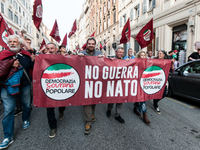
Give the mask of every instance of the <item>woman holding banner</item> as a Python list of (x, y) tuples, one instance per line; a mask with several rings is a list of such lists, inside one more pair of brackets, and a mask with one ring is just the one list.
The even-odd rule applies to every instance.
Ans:
[[(167, 53), (163, 50), (159, 50), (158, 53), (157, 59), (168, 59), (168, 57)], [(158, 106), (158, 102), (162, 99), (155, 99), (153, 101), (154, 110), (159, 114), (161, 114), (160, 110)], [(172, 58), (172, 64), (171, 65), (170, 72), (173, 72), (174, 70), (174, 61)], [(161, 98), (164, 98), (166, 96), (167, 86), (165, 86), (165, 91), (164, 89), (163, 97)]]
[[(147, 112), (146, 103), (144, 102), (135, 102), (134, 105), (133, 112), (137, 114), (139, 117), (142, 112), (143, 114), (143, 121), (146, 123), (150, 123), (150, 122), (147, 116)], [(140, 51), (136, 54), (136, 58), (146, 58), (146, 54), (145, 51)]]

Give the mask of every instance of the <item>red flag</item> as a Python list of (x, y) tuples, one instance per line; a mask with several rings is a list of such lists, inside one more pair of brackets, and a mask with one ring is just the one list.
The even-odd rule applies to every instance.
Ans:
[(46, 43), (44, 39), (43, 40), (41, 44), (40, 49), (44, 48), (42, 47), (47, 45), (46, 44)]
[[(87, 46), (87, 43), (85, 43), (82, 47), (83, 50), (85, 50)], [(94, 33), (89, 37), (94, 37), (95, 33), (94, 31)]]
[(73, 35), (75, 33), (77, 29), (76, 20), (75, 20), (73, 24), (72, 31)]
[(67, 32), (66, 34), (61, 45), (62, 45), (66, 46), (67, 44)]
[(94, 37), (95, 33), (94, 31), (94, 33), (89, 37)]
[(140, 30), (141, 31), (137, 34), (136, 39), (141, 47), (142, 48), (143, 48), (147, 46), (151, 43), (153, 38), (154, 38), (153, 35), (153, 18)]
[(13, 28), (9, 28), (8, 25), (1, 14), (0, 12), (0, 38), (1, 36), (0, 40), (0, 44), (1, 46), (6, 48), (7, 49), (8, 49), (7, 42), (7, 38), (9, 35), (13, 35), (14, 33), (12, 29)]
[(71, 31), (68, 36), (69, 38), (75, 33), (77, 29), (76, 20), (75, 20), (72, 27)]
[(87, 45), (87, 43), (85, 43), (82, 47), (83, 50), (85, 50)]
[(57, 21), (56, 19), (52, 30), (50, 34), (51, 37), (53, 38), (59, 43), (61, 40), (59, 33), (59, 29), (58, 26)]
[(43, 10), (42, 1), (40, 0), (35, 0), (33, 7), (33, 21), (37, 29), (39, 30), (40, 24), (42, 20)]
[(124, 26), (123, 30), (122, 31), (122, 36), (120, 40), (120, 44), (124, 43), (128, 43), (126, 42), (130, 41), (131, 31), (130, 27), (130, 23), (129, 18)]

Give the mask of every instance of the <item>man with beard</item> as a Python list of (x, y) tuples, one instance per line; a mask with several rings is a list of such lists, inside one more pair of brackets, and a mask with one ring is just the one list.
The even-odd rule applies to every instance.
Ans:
[[(125, 123), (125, 121), (120, 115), (122, 104), (123, 103), (116, 103), (115, 115), (115, 119), (119, 121), (121, 123)], [(122, 59), (124, 54), (124, 50), (123, 47), (118, 47), (115, 51), (115, 58), (118, 59)], [(112, 103), (108, 104), (108, 108), (106, 113), (107, 117), (110, 117), (111, 115), (111, 111), (114, 105), (115, 104)], [(112, 60), (114, 59), (113, 57)]]
[(128, 56), (126, 56), (125, 55), (124, 60), (134, 59), (136, 57), (133, 56), (133, 52), (132, 48), (129, 48), (128, 51)]
[[(24, 40), (23, 44), (23, 46), (24, 44), (23, 49), (31, 53), (32, 56), (30, 57), (33, 58), (34, 61), (35, 57), (34, 59), (36, 51), (36, 50), (31, 48), (31, 39), (27, 38), (24, 38), (23, 34), (19, 31), (18, 34), (20, 37), (21, 38)], [(19, 115), (20, 114), (22, 114), (22, 104), (19, 98), (18, 99), (17, 97), (16, 102), (15, 117)]]
[(33, 62), (30, 53), (24, 50), (20, 50), (22, 43), (23, 45), (23, 40), (17, 35), (10, 35), (7, 40), (9, 47), (10, 50), (5, 50), (0, 53), (0, 77), (3, 81), (3, 87), (1, 92), (1, 96), (3, 101), (4, 109), (4, 116), (2, 121), (4, 134), (4, 139), (2, 143), (0, 145), (0, 149), (2, 149), (6, 148), (13, 142), (14, 120), (15, 102), (17, 97), (19, 96), (22, 103), (23, 109), (22, 119), (23, 121), (23, 129), (27, 129), (29, 126), (29, 121), (31, 113), (31, 90), (30, 83), (31, 77), (29, 73), (29, 69), (33, 69)]
[[(54, 107), (50, 108), (47, 108), (47, 114), (48, 122), (50, 129), (49, 138), (54, 138), (56, 136), (57, 128), (57, 121), (55, 117)], [(56, 54), (57, 52), (57, 46), (53, 43), (49, 43), (46, 45), (48, 52), (47, 54)], [(65, 107), (59, 107), (59, 120), (63, 120), (64, 116), (64, 113)]]
[[(88, 135), (90, 132), (91, 126), (93, 121), (94, 123), (96, 119), (94, 115), (95, 109), (96, 104), (92, 105), (85, 105), (83, 106), (85, 119), (86, 124), (84, 133), (86, 134), (84, 135)], [(87, 55), (88, 56), (96, 56), (103, 57), (102, 53), (99, 51), (95, 50), (96, 41), (94, 37), (91, 37), (87, 39), (87, 43), (86, 47), (87, 46), (86, 50), (80, 52), (78, 55), (81, 56)]]

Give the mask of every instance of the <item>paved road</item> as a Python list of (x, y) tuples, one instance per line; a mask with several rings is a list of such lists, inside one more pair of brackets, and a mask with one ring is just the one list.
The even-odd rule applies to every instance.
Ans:
[[(159, 103), (162, 115), (159, 115), (152, 110), (152, 101), (147, 101), (148, 115), (151, 124), (149, 125), (144, 124), (141, 117), (136, 116), (132, 111), (132, 104), (123, 104), (123, 111), (122, 115), (126, 122), (125, 124), (118, 123), (114, 118), (114, 109), (112, 112), (112, 116), (108, 119), (105, 114), (106, 110), (106, 104), (97, 105), (96, 110), (96, 115), (97, 121), (93, 124), (90, 135), (84, 135), (84, 125), (83, 110), (81, 106), (68, 107), (65, 112), (65, 117), (63, 121), (58, 121), (58, 129), (56, 137), (53, 139), (48, 138), (49, 129), (47, 121), (46, 112), (46, 108), (34, 108), (32, 112), (31, 123), (30, 127), (26, 130), (22, 129), (21, 115), (15, 118), (15, 122), (14, 143), (9, 148), (9, 150), (58, 150), (62, 149), (75, 150), (93, 150), (91, 149), (100, 150), (176, 150), (200, 150), (200, 103), (185, 103), (185, 101), (180, 101), (176, 98), (165, 98)], [(3, 141), (2, 124), (0, 124), (0, 141)], [(56, 115), (58, 118), (58, 111), (56, 108)], [(2, 120), (2, 114), (0, 120)]]

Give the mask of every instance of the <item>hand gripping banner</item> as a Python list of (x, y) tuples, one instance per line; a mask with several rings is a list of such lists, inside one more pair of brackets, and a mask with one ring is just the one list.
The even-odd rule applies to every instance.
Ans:
[(126, 61), (117, 59), (113, 60), (106, 58), (100, 58), (92, 56), (66, 56), (50, 54), (44, 54), (36, 57), (33, 75), (33, 95), (34, 101), (33, 103), (35, 107), (57, 107), (66, 106), (85, 105), (107, 103), (118, 103), (137, 102), (141, 102), (153, 99), (161, 99), (165, 88), (171, 64), (171, 60), (157, 59), (145, 59), (137, 58)]

